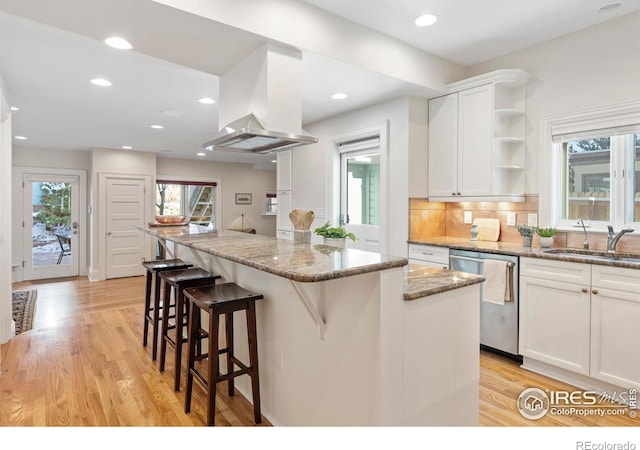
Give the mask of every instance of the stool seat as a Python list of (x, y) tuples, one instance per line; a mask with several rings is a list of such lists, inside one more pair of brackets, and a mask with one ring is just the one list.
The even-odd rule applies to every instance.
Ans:
[[(220, 284), (184, 289), (184, 296), (190, 300), (188, 334), (188, 359), (187, 386), (185, 398), (185, 413), (190, 412), (194, 378), (204, 387), (208, 397), (207, 412), (207, 425), (214, 425), (215, 413), (216, 383), (227, 380), (229, 397), (234, 395), (234, 378), (247, 374), (251, 379), (251, 383), (255, 424), (261, 423), (261, 417), (255, 301), (265, 298), (261, 295), (251, 292), (233, 283), (222, 283)], [(238, 360), (234, 353), (233, 312), (245, 311), (249, 354), (249, 366)], [(208, 347), (207, 354), (196, 355), (196, 344), (203, 333), (208, 334)], [(226, 340), (224, 349), (219, 347), (219, 324), (221, 314), (225, 317)], [(208, 358), (208, 370), (206, 376), (196, 368), (195, 362)], [(201, 330), (201, 311), (208, 312), (208, 330)], [(219, 368), (219, 355), (226, 355), (226, 374), (221, 374)]]
[[(146, 270), (146, 283), (144, 313), (143, 338), (143, 346), (147, 347), (149, 325), (151, 324), (153, 329), (152, 332), (153, 337), (152, 348), (152, 358), (155, 362), (157, 355), (157, 348), (159, 331), (158, 324), (161, 319), (160, 312), (161, 308), (160, 303), (160, 279), (157, 274), (167, 270), (182, 269), (191, 267), (194, 265), (176, 258), (160, 260), (143, 261), (142, 265)], [(152, 283), (154, 287), (153, 306), (151, 304)]]
[[(170, 305), (171, 290), (174, 289), (174, 316), (170, 315), (169, 307), (163, 310), (161, 332), (161, 339), (159, 369), (161, 372), (165, 370), (166, 352), (167, 344), (174, 348), (175, 352), (174, 365), (175, 374), (174, 379), (174, 390), (179, 391), (180, 387), (182, 352), (182, 344), (187, 343), (187, 338), (183, 336), (183, 331), (188, 325), (188, 299), (185, 299), (183, 291), (187, 288), (210, 285), (214, 284), (222, 276), (213, 274), (203, 269), (194, 267), (184, 269), (161, 271), (158, 275), (164, 287), (164, 298), (163, 305)], [(169, 334), (169, 330), (175, 330), (175, 339)], [(175, 319), (175, 325), (168, 324), (171, 318)]]

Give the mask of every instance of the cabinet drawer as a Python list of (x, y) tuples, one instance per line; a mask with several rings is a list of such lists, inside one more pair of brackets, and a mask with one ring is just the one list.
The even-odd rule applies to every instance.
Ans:
[[(604, 288), (631, 293), (640, 294), (640, 270), (610, 266), (592, 265), (592, 286), (595, 288)], [(640, 302), (640, 296), (636, 300)]]
[(449, 265), (449, 249), (446, 247), (442, 247), (416, 244), (409, 244), (409, 259), (439, 263)]
[(536, 278), (540, 278), (570, 283), (583, 284), (588, 287), (591, 283), (591, 265), (587, 264), (550, 260), (538, 258), (520, 257), (520, 275)]

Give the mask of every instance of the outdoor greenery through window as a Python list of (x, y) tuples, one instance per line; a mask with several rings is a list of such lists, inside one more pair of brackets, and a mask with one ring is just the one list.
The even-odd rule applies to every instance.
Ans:
[(616, 224), (636, 222), (640, 219), (640, 168), (640, 134), (613, 132), (604, 135), (594, 132), (591, 137), (582, 132), (580, 138), (566, 139), (562, 142), (563, 160), (563, 174), (562, 219), (573, 221), (582, 220), (609, 222)]
[(211, 225), (215, 228), (216, 224), (215, 219), (215, 197), (216, 183), (203, 183), (159, 180), (156, 185), (157, 186), (156, 201), (156, 214), (161, 215), (185, 215), (190, 222), (202, 225)]

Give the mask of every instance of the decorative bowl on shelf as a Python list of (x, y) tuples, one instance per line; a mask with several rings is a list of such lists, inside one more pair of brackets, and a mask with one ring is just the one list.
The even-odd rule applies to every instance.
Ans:
[(155, 218), (158, 223), (167, 224), (171, 224), (184, 222), (187, 216), (183, 215), (156, 215)]

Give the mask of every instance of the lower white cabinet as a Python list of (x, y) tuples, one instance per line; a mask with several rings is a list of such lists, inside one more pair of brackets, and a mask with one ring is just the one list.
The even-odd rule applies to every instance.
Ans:
[[(609, 383), (620, 386), (640, 388), (640, 294), (639, 271), (632, 269), (625, 269), (594, 265), (592, 269), (591, 314), (591, 355), (590, 376)], [(619, 282), (619, 289), (611, 289), (600, 285), (610, 286), (614, 280)]]
[[(618, 386), (629, 388), (640, 388), (640, 293), (640, 271), (633, 269), (547, 260), (536, 258), (521, 258), (520, 295), (520, 352), (523, 356)], [(557, 279), (563, 272), (570, 282)]]
[(449, 248), (445, 247), (433, 246), (421, 244), (408, 244), (408, 258), (410, 263), (418, 264), (430, 267), (449, 269)]

